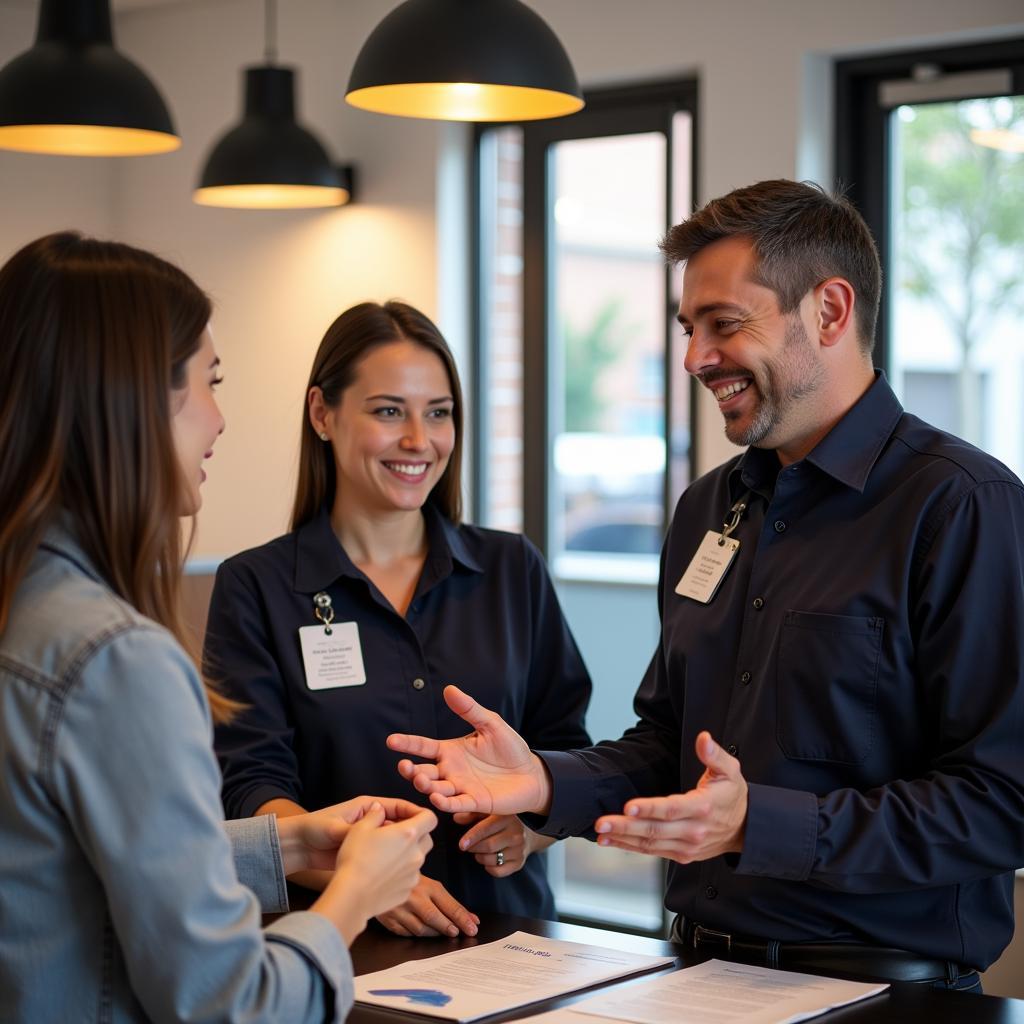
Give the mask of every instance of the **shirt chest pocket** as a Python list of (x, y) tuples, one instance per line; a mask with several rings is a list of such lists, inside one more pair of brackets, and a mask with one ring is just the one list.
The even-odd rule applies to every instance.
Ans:
[(789, 610), (780, 633), (777, 668), (777, 740), (782, 751), (788, 758), (850, 764), (864, 763), (874, 741), (878, 672), (884, 621), (878, 617), (845, 616)]

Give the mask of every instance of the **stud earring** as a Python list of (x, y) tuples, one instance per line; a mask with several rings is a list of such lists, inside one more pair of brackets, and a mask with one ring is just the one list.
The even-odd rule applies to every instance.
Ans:
[(321, 441), (326, 442), (329, 440), (329, 435), (324, 431), (319, 432), (319, 437)]

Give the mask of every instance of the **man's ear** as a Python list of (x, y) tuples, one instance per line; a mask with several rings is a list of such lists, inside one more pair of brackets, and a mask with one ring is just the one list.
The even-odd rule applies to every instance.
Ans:
[(814, 290), (815, 313), (820, 344), (825, 347), (834, 347), (848, 332), (855, 331), (854, 312), (856, 297), (852, 285), (843, 277), (831, 277), (820, 283)]

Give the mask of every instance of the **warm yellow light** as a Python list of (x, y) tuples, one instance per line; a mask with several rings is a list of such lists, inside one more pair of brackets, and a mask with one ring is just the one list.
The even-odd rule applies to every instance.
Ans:
[(550, 118), (568, 115), (581, 109), (585, 101), (574, 95), (550, 90), (518, 86), (466, 83), (413, 83), (375, 86), (354, 90), (346, 95), (345, 100), (353, 106), (377, 113), (419, 118), (461, 121), (518, 121)]
[(973, 142), (980, 145), (1008, 152), (1024, 153), (1024, 132), (1005, 128), (995, 129), (975, 129), (970, 132), (970, 137)]
[(56, 124), (58, 125), (16, 125), (0, 126), (0, 148), (33, 153), (78, 156), (134, 156), (170, 152), (180, 147), (182, 141), (176, 136), (162, 132), (148, 130), (105, 126)]
[(350, 199), (350, 192), (343, 188), (316, 186), (265, 184), (217, 186), (196, 189), (193, 195), (194, 201), (199, 205), (252, 209), (285, 209), (318, 208), (345, 205)]

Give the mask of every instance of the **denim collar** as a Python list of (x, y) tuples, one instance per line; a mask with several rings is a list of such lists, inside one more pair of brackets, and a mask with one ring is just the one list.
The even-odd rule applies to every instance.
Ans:
[(109, 584), (79, 543), (74, 532), (74, 519), (66, 509), (61, 508), (57, 512), (54, 519), (46, 529), (39, 545), (39, 550), (62, 558), (70, 562), (89, 578), (109, 588)]

